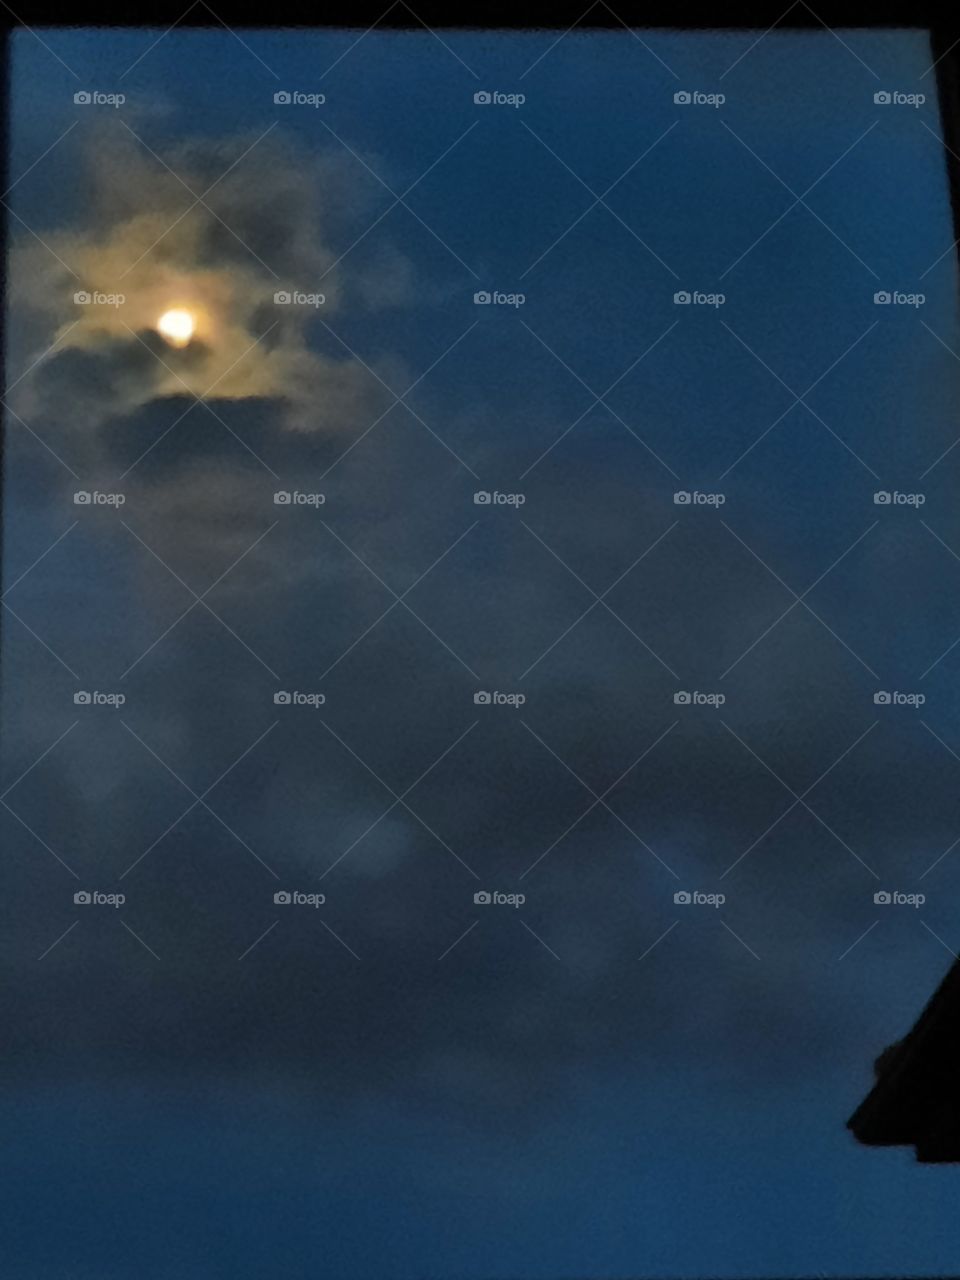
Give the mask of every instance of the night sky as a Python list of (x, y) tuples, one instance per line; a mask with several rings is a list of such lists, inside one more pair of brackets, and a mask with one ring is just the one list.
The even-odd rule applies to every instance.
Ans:
[[(510, 34), (259, 32), (21, 31), (13, 38), (3, 546), (2, 983), (5, 1275), (12, 1280), (181, 1280), (313, 1274), (363, 1280), (938, 1274), (957, 1268), (956, 1171), (915, 1165), (911, 1150), (858, 1148), (844, 1122), (871, 1085), (873, 1057), (910, 1027), (960, 945), (960, 507), (960, 330), (953, 234), (929, 45), (923, 32)], [(156, 330), (167, 310), (187, 310), (196, 330), (181, 347)]]

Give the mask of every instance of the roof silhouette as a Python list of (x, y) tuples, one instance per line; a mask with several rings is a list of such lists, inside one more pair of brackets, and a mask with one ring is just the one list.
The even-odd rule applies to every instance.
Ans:
[(926, 1163), (960, 1162), (960, 959), (947, 974), (910, 1031), (902, 1039), (885, 1049), (875, 1062), (876, 1083), (846, 1124), (859, 1142), (873, 1146), (906, 1145), (915, 1147), (917, 1160)]

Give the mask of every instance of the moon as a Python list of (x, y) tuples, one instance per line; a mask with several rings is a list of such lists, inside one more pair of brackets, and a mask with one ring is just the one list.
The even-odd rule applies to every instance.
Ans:
[(182, 309), (172, 309), (160, 316), (156, 326), (158, 332), (174, 346), (183, 347), (189, 343), (195, 331), (195, 321), (193, 316), (189, 311)]

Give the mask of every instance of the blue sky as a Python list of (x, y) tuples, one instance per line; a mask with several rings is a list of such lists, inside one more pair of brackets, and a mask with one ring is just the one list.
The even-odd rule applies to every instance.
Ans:
[[(251, 1276), (316, 1267), (353, 1278), (936, 1274), (956, 1264), (952, 1172), (855, 1145), (843, 1124), (870, 1084), (872, 1058), (909, 1026), (952, 958), (956, 894), (958, 555), (956, 404), (960, 359), (953, 236), (927, 41), (923, 33), (581, 35), (282, 34), (53, 31), (13, 42), (10, 381), (5, 467), (4, 776), (4, 956), (13, 975), (3, 1105), (15, 1169), (9, 1203), (12, 1277)], [(177, 351), (155, 333), (160, 311), (185, 304), (199, 316), (196, 341)], [(322, 909), (273, 903), (277, 889), (325, 893)], [(277, 288), (325, 293), (322, 307), (276, 305)], [(126, 94), (122, 108), (73, 104), (77, 89)], [(322, 108), (273, 104), (278, 89), (327, 95)], [(73, 904), (79, 889), (125, 894), (121, 908)], [(922, 907), (874, 904), (879, 889), (924, 894)], [(325, 694), (322, 708), (274, 703), (277, 690)], [(77, 289), (126, 294), (121, 306), (75, 304)], [(522, 907), (474, 904), (475, 891), (525, 894)], [(478, 689), (523, 694), (522, 706), (474, 704)], [(479, 89), (525, 95), (522, 106), (475, 104)], [(673, 102), (678, 89), (726, 96), (721, 107)], [(722, 907), (674, 903), (679, 890), (725, 895)], [(324, 495), (323, 506), (275, 504), (278, 490)], [(75, 704), (77, 690), (124, 695), (122, 706)], [(926, 95), (920, 106), (874, 103), (877, 90)], [(479, 290), (525, 295), (521, 306), (474, 303)], [(76, 505), (76, 491), (123, 494), (124, 504)], [(725, 295), (721, 306), (675, 303), (677, 291)], [(879, 292), (924, 295), (921, 305), (874, 303)], [(477, 491), (523, 496), (523, 503), (476, 505)], [(722, 496), (723, 503), (676, 503), (678, 491)], [(926, 702), (875, 704), (884, 689)], [(678, 705), (680, 690), (726, 700)], [(878, 490), (924, 501), (875, 503)]]

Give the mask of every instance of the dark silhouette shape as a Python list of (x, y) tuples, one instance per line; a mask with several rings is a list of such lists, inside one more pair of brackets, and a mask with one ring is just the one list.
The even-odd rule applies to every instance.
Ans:
[(860, 1142), (869, 1145), (914, 1145), (918, 1162), (960, 1162), (960, 960), (956, 961), (910, 1031), (902, 1039), (885, 1049), (875, 1061), (876, 1084), (846, 1124)]

